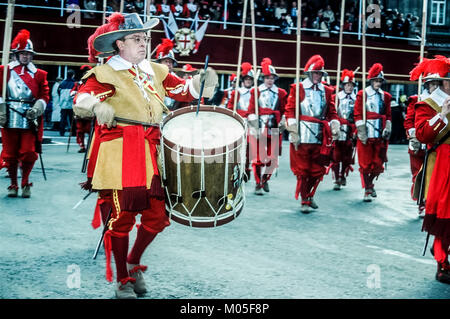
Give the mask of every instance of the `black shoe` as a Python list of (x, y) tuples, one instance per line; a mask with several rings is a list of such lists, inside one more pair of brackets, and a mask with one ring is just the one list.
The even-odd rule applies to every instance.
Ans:
[(80, 148), (78, 152), (79, 153), (85, 153), (86, 152), (86, 148), (82, 147), (84, 148)]
[(436, 280), (437, 280), (443, 283), (450, 284), (450, 267), (448, 264), (444, 263), (445, 264), (438, 264), (438, 267), (436, 275)]
[(313, 197), (311, 197), (307, 200), (310, 202), (309, 206), (314, 209), (318, 209), (318, 206), (314, 200)]
[(260, 185), (256, 185), (255, 190), (255, 192), (253, 192), (257, 195), (261, 195), (259, 196), (263, 195), (262, 187)]
[(270, 190), (269, 191), (269, 186), (268, 182), (265, 182), (263, 185), (263, 189), (265, 192), (269, 192)]

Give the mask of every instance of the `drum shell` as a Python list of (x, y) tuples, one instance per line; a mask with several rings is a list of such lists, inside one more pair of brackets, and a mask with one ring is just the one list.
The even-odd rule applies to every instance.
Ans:
[[(219, 148), (202, 150), (179, 146), (162, 135), (163, 179), (164, 189), (166, 193), (166, 212), (173, 221), (192, 227), (215, 227), (228, 223), (237, 217), (242, 211), (244, 200), (243, 181), (242, 181), (245, 162), (246, 137), (245, 132), (245, 121), (236, 113), (234, 117), (240, 122), (243, 127), (244, 135), (232, 143)], [(172, 117), (188, 112), (193, 112), (192, 108), (186, 107), (173, 112)], [(215, 111), (215, 107), (201, 107), (201, 111)], [(202, 160), (204, 173), (204, 194), (202, 194)], [(234, 112), (226, 109), (218, 109), (219, 112), (230, 114)], [(163, 121), (163, 125), (170, 120), (170, 116)], [(230, 208), (230, 202), (234, 207)]]

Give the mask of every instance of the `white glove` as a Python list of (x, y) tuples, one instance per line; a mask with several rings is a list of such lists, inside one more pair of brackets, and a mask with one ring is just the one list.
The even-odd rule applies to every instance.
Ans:
[(216, 86), (218, 82), (218, 78), (217, 74), (215, 70), (209, 67), (208, 67), (206, 71), (202, 69), (199, 73), (193, 76), (192, 81), (193, 87), (196, 92), (200, 93), (200, 89), (203, 79), (205, 83), (203, 92), (202, 97), (209, 98), (213, 96), (215, 89)]
[(382, 134), (382, 138), (386, 140), (389, 140), (392, 130), (392, 123), (389, 119), (388, 121), (387, 119), (385, 128), (383, 130)]
[(340, 123), (338, 121), (334, 120), (330, 122), (331, 132), (332, 136), (332, 140), (337, 140), (339, 139), (340, 127)]
[(116, 121), (114, 120), (115, 114), (115, 112), (112, 106), (107, 103), (103, 102), (96, 104), (93, 110), (95, 115), (97, 119), (98, 124), (101, 125), (106, 124), (108, 128), (111, 128), (112, 126), (116, 126)]
[(282, 134), (287, 128), (286, 118), (283, 116), (278, 126), (279, 130), (279, 134)]
[(247, 123), (248, 121), (248, 126), (250, 134), (257, 137), (259, 136), (259, 123), (257, 118), (251, 119), (251, 117), (249, 117)]
[(115, 112), (111, 105), (105, 102), (101, 102), (93, 96), (89, 95), (85, 95), (79, 98), (81, 99), (73, 106), (74, 113), (76, 117), (83, 118), (91, 118), (96, 116), (98, 124), (101, 125), (106, 124), (109, 128), (116, 125), (116, 123), (114, 120)]
[(409, 149), (410, 149), (416, 153), (420, 150), (422, 143), (415, 137), (411, 137), (409, 140)]
[(358, 126), (357, 127), (357, 135), (360, 141), (364, 144), (366, 144), (368, 139), (367, 134), (367, 130), (365, 125), (363, 124)]
[(289, 133), (289, 137), (288, 138), (290, 143), (294, 144), (294, 145), (296, 148), (300, 141), (300, 137), (299, 134), (297, 130), (297, 124), (291, 124), (286, 127), (286, 129)]
[(37, 100), (33, 106), (33, 107), (27, 110), (25, 115), (27, 119), (31, 120), (35, 120), (36, 119), (44, 113), (45, 107), (46, 106), (45, 102), (41, 100)]

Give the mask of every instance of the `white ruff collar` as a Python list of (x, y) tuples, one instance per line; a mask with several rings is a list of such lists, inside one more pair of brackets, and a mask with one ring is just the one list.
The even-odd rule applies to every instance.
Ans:
[[(35, 65), (31, 62), (30, 62), (25, 66), (29, 69), (27, 70), (33, 74), (37, 72), (37, 69)], [(8, 64), (10, 69), (13, 69), (21, 64), (17, 61), (13, 61)]]
[(270, 89), (263, 83), (258, 87), (260, 92), (267, 90), (269, 90), (277, 94), (278, 94), (278, 87), (274, 84)]
[(382, 95), (384, 94), (383, 90), (381, 88), (377, 90), (374, 90), (372, 86), (368, 86), (366, 89), (366, 93), (368, 96), (372, 96), (377, 93), (380, 93)]
[(444, 92), (439, 88), (437, 88), (429, 95), (429, 99), (430, 98), (441, 107), (443, 106), (444, 102), (449, 96), (449, 95)]
[[(114, 70), (118, 71), (123, 70), (127, 70), (133, 67), (134, 65), (130, 62), (118, 55), (113, 56), (110, 60), (108, 60), (107, 64), (111, 66)], [(153, 76), (155, 74), (148, 60), (144, 59), (138, 64), (136, 65), (140, 68), (139, 69), (148, 74)]]
[[(304, 88), (307, 89), (311, 88), (314, 84), (313, 83), (310, 79), (309, 77), (305, 79), (302, 82)], [(320, 91), (324, 91), (324, 85), (322, 83), (318, 83), (317, 86), (317, 87)]]

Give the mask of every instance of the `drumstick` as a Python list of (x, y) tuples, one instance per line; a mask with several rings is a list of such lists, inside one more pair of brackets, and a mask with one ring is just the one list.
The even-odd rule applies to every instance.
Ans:
[(245, 27), (247, 12), (248, 0), (244, 0), (244, 4), (242, 22), (240, 40), (238, 58), (236, 77), (235, 89), (234, 102), (233, 112), (236, 113), (237, 108), (237, 104), (238, 90), (240, 79), (240, 69), (242, 61), (243, 48), (243, 44), (245, 32)]
[[(199, 112), (202, 96), (204, 88), (205, 80), (205, 79), (204, 77), (202, 78), (204, 79), (200, 78), (201, 82), (201, 84), (199, 96), (196, 113), (196, 115), (197, 117)], [(206, 71), (208, 67), (209, 57), (209, 55), (206, 55), (204, 70), (205, 73), (204, 73), (206, 76)]]

